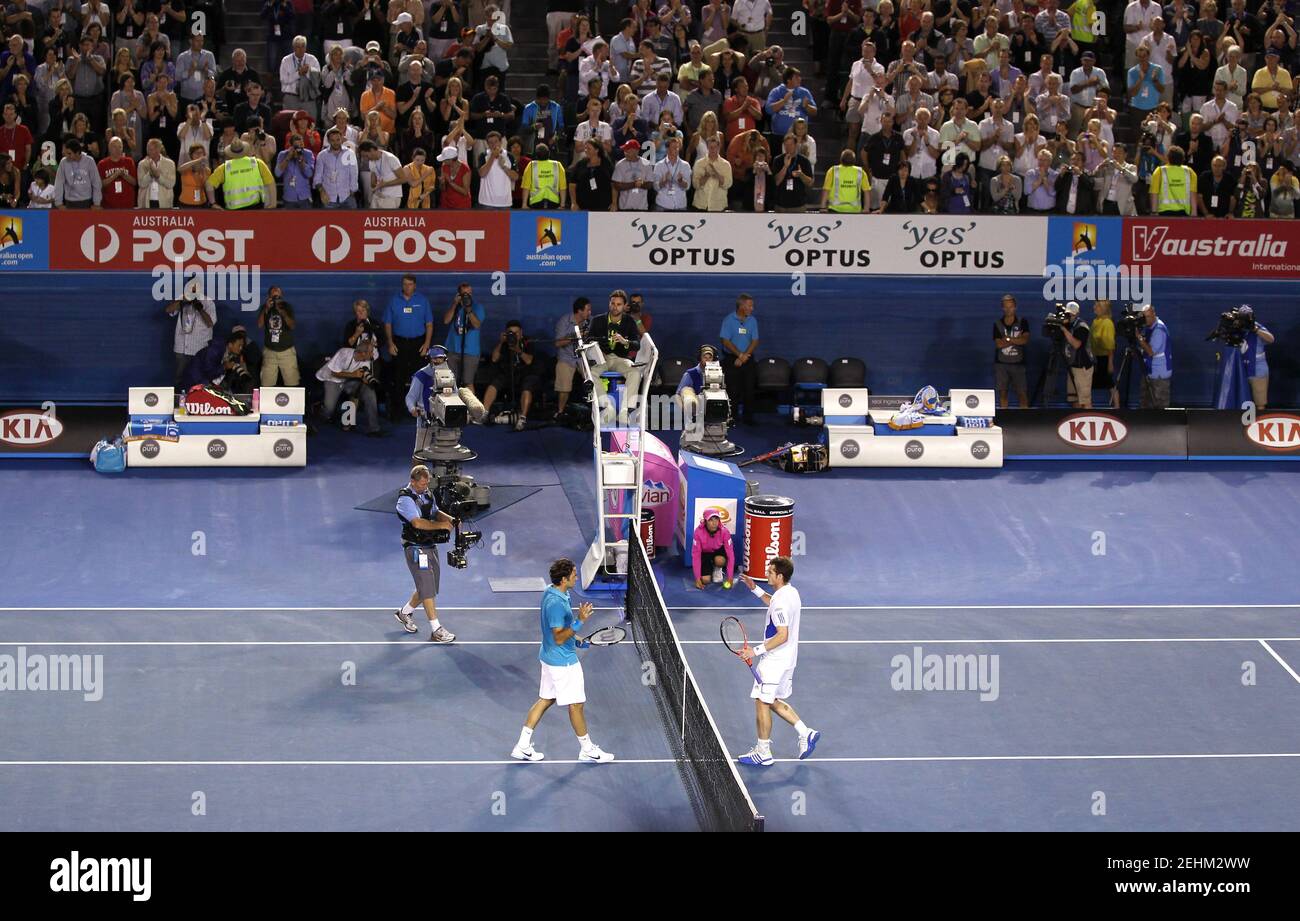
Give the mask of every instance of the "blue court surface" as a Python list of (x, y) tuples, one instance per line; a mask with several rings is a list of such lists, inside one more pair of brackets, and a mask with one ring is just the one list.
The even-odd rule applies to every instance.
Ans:
[[(379, 443), (327, 430), (312, 440), (310, 467), (291, 471), (138, 471), (102, 478), (81, 463), (13, 462), (0, 467), (6, 593), (0, 601), (0, 657), (103, 656), (98, 691), (0, 691), (0, 828), (34, 830), (694, 830), (697, 826), (632, 643), (583, 652), (592, 738), (619, 758), (605, 766), (581, 765), (565, 715), (553, 709), (534, 737), (547, 762), (519, 765), (508, 756), (537, 690), (537, 593), (493, 593), (489, 579), (544, 576), (554, 556), (581, 558), (592, 528), (590, 436), (559, 430), (519, 433), (473, 428), (465, 437), (483, 458), (466, 469), (484, 483), (525, 487), (524, 498), (482, 520), (486, 538), (464, 571), (443, 570), (440, 611), (457, 644), (440, 648), (401, 631), (391, 612), (411, 593), (394, 517), (356, 508), (406, 482), (410, 427)], [(796, 761), (793, 730), (778, 721), (773, 734), (776, 765), (742, 772), (769, 830), (1279, 830), (1299, 828), (1300, 593), (1295, 590), (1300, 480), (1292, 464), (1087, 463), (1010, 463), (1000, 472), (843, 470), (806, 478), (750, 467), (763, 492), (792, 496), (802, 549), (794, 579), (804, 601), (800, 657), (791, 704), (824, 738), (812, 760)], [(654, 567), (705, 698), (733, 755), (754, 741), (749, 673), (716, 639), (720, 616), (740, 611), (753, 636), (763, 611), (745, 590), (698, 592), (674, 555)], [(758, 451), (783, 440), (779, 432), (737, 430), (737, 440)], [(597, 625), (618, 619), (618, 598), (598, 596)]]

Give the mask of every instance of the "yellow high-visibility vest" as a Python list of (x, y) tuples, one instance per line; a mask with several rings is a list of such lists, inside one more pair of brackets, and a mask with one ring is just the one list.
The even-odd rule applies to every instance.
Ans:
[(560, 199), (559, 192), (559, 165), (555, 160), (534, 160), (530, 162), (529, 168), (532, 172), (530, 186), (529, 205), (533, 206), (543, 202), (547, 202), (558, 205)]
[(245, 156), (232, 159), (226, 162), (223, 189), (226, 210), (234, 210), (247, 207), (262, 201), (264, 192), (262, 179), (257, 161), (251, 157)]
[(836, 165), (831, 170), (831, 194), (828, 204), (829, 210), (846, 213), (860, 213), (862, 209), (862, 190), (866, 173), (861, 167)]
[(1192, 180), (1190, 168), (1185, 166), (1163, 165), (1156, 170), (1159, 175), (1157, 203), (1157, 211), (1162, 213), (1176, 211), (1191, 215), (1191, 192)]
[(1093, 43), (1096, 39), (1093, 29), (1093, 20), (1097, 9), (1093, 2), (1076, 2), (1069, 10), (1071, 21), (1071, 35), (1076, 42)]

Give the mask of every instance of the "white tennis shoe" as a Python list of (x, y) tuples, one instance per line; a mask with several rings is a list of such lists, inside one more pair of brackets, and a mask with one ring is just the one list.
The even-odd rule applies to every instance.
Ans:
[(594, 745), (590, 748), (579, 752), (579, 761), (593, 763), (608, 763), (615, 760), (615, 755), (604, 751), (598, 746)]
[(544, 753), (537, 751), (531, 744), (524, 749), (517, 745), (511, 753), (511, 757), (516, 760), (532, 762), (540, 762), (545, 758)]

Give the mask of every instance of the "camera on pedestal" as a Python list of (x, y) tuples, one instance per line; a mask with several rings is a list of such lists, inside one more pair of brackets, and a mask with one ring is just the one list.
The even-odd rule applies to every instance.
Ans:
[(685, 418), (685, 426), (680, 448), (694, 453), (717, 457), (734, 456), (744, 452), (728, 439), (729, 424), (731, 420), (731, 405), (726, 391), (724, 374), (712, 346), (705, 346), (700, 349), (702, 384), (700, 393), (693, 393), (688, 389), (682, 391), (682, 407)]
[[(428, 426), (433, 432), (430, 446), (414, 454), (414, 461), (429, 467), (432, 477), (432, 488), (438, 509), (455, 519), (454, 546), (446, 553), (449, 566), (462, 569), (467, 566), (466, 551), (481, 542), (482, 532), (461, 530), (461, 521), (473, 517), (490, 507), (490, 486), (476, 484), (473, 477), (461, 472), (461, 465), (477, 459), (477, 453), (459, 443), (463, 428), (471, 419), (480, 420), (486, 411), (471, 391), (458, 387), (454, 373), (447, 367), (434, 368), (434, 390), (430, 397), (428, 415), (422, 414), (417, 424)], [(453, 532), (435, 532), (435, 543), (452, 542)]]

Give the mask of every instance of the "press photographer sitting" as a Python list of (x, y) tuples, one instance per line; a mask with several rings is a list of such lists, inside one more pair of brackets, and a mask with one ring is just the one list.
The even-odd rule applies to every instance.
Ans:
[(1063, 308), (1070, 318), (1069, 323), (1061, 327), (1064, 340), (1064, 354), (1067, 361), (1068, 376), (1067, 398), (1072, 406), (1079, 408), (1091, 408), (1092, 381), (1094, 366), (1093, 356), (1088, 344), (1090, 328), (1080, 317), (1080, 305), (1072, 300)]
[(485, 392), (483, 404), (488, 410), (487, 421), (492, 421), (491, 409), (498, 396), (504, 396), (512, 403), (517, 399), (519, 408), (514, 423), (515, 432), (525, 429), (528, 414), (533, 402), (540, 393), (545, 374), (544, 359), (534, 353), (531, 340), (526, 338), (519, 320), (512, 320), (507, 323), (490, 355), (493, 377)]
[(188, 366), (181, 382), (182, 390), (198, 384), (212, 385), (237, 394), (250, 394), (255, 385), (242, 353), (246, 344), (246, 333), (241, 330), (232, 332), (225, 341), (215, 340), (196, 354)]
[[(376, 340), (362, 337), (354, 347), (346, 346), (339, 349), (317, 373), (316, 378), (324, 384), (323, 417), (327, 422), (332, 418), (341, 398), (345, 394), (360, 403), (365, 413), (367, 436), (378, 437), (383, 435), (379, 423), (376, 391), (377, 383), (372, 372)], [(347, 421), (346, 414), (342, 425), (344, 431), (353, 431), (355, 424)]]
[(1143, 311), (1145, 323), (1137, 343), (1144, 353), (1144, 377), (1140, 404), (1142, 408), (1167, 408), (1170, 404), (1172, 365), (1168, 328), (1157, 316), (1154, 305), (1146, 304)]

